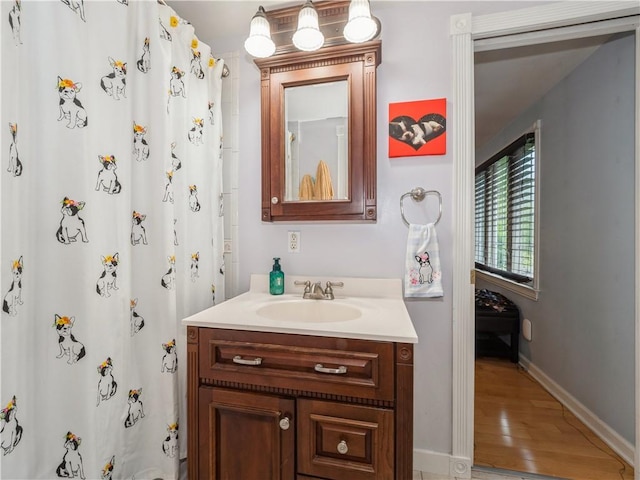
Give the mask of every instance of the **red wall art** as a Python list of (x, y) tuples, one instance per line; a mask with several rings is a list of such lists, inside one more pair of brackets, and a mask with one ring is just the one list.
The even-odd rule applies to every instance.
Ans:
[(419, 156), (426, 155), (442, 155), (446, 153), (446, 98), (438, 99), (396, 103), (389, 104), (389, 157)]

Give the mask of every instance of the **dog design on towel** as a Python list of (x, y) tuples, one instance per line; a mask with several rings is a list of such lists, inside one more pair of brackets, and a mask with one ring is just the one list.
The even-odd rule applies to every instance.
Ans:
[(112, 480), (113, 471), (115, 464), (115, 456), (112, 456), (108, 463), (104, 466), (101, 472), (101, 480)]
[(71, 432), (69, 431), (65, 437), (65, 442), (64, 446), (67, 450), (60, 465), (57, 468), (56, 472), (58, 477), (65, 478), (74, 478), (79, 476), (82, 480), (86, 479), (83, 469), (83, 465), (82, 458), (78, 450), (82, 440)]
[(12, 399), (4, 409), (0, 410), (0, 445), (4, 455), (10, 454), (21, 440), (23, 429), (19, 424), (16, 417), (17, 409), (17, 403), (16, 398), (14, 395)]
[(141, 418), (144, 418), (143, 404), (139, 397), (142, 395), (142, 388), (138, 388), (129, 391), (128, 398), (128, 414), (123, 425), (127, 428), (134, 426)]
[(105, 401), (110, 399), (115, 395), (117, 388), (117, 383), (116, 383), (112, 373), (113, 367), (111, 358), (109, 356), (105, 361), (100, 364), (97, 368), (100, 378), (98, 385), (97, 406), (99, 406), (101, 400)]
[(11, 316), (17, 316), (17, 305), (23, 305), (22, 296), (22, 285), (23, 259), (22, 255), (19, 259), (12, 262), (12, 281), (9, 290), (5, 296), (3, 302), (3, 311)]
[(425, 251), (424, 253), (414, 256), (419, 265), (419, 275), (418, 280), (420, 284), (428, 283), (429, 284), (433, 283), (433, 268), (430, 261), (429, 253)]

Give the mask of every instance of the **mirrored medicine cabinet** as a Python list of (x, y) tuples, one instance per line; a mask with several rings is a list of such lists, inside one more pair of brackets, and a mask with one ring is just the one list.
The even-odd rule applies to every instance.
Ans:
[(290, 51), (254, 61), (261, 71), (262, 200), (262, 220), (267, 222), (282, 221), (331, 221), (372, 222), (376, 220), (376, 69), (381, 61), (381, 41), (376, 40), (358, 44), (343, 44), (326, 46), (314, 52)]

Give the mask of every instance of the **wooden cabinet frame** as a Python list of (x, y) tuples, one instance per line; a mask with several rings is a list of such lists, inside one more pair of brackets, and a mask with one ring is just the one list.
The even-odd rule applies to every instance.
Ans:
[[(381, 61), (381, 40), (376, 40), (358, 44), (349, 44), (326, 47), (314, 52), (292, 52), (254, 61), (260, 69), (261, 77), (262, 194), (262, 220), (267, 222), (280, 221), (338, 220), (355, 222), (376, 220), (377, 215), (376, 142), (376, 69)], [(284, 171), (285, 153), (284, 116), (284, 89), (288, 86), (304, 85), (335, 80), (347, 80), (349, 93), (349, 199), (344, 201), (284, 202), (285, 177)]]

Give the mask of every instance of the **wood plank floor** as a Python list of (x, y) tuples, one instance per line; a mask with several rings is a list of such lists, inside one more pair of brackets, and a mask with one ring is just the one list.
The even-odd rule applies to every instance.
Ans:
[(475, 378), (475, 417), (474, 460), (476, 465), (533, 473), (575, 480), (634, 480), (634, 470), (521, 368), (505, 359), (476, 359)]

